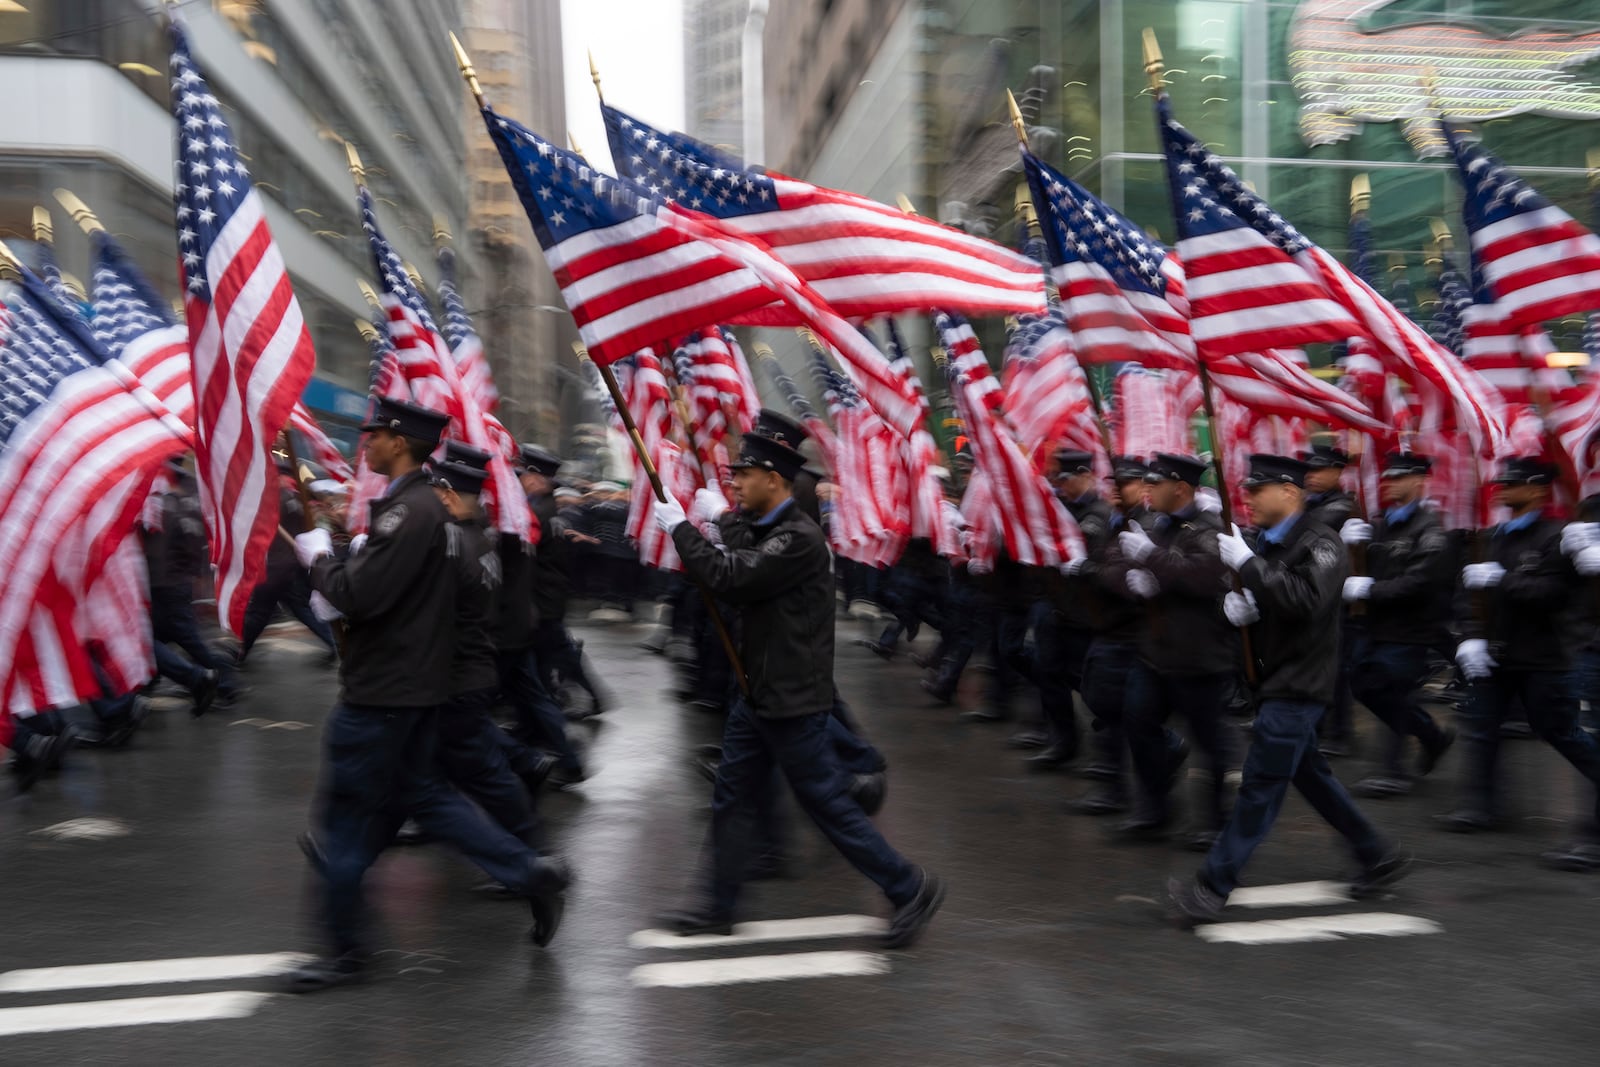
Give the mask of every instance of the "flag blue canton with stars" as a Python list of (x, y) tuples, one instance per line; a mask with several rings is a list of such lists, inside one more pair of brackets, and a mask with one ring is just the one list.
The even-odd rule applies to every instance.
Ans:
[(218, 101), (193, 63), (186, 34), (176, 21), (170, 27), (173, 49), (171, 60), (171, 100), (179, 131), (176, 196), (179, 247), (187, 294), (209, 302), (211, 294), (206, 261), (212, 246), (242, 201), (252, 190), (247, 167), (240, 158)]
[(358, 187), (358, 200), (363, 227), (385, 292), (394, 296), (415, 315), (426, 329), (437, 332), (433, 317), (425, 299), (412, 281), (403, 260), (388, 242), (378, 225), (373, 198), (368, 188), (364, 185)]
[(440, 270), (440, 280), (438, 286), (438, 294), (444, 313), (442, 329), (447, 344), (453, 352), (475, 332), (457, 286), (455, 274), (455, 254), (450, 248), (441, 248), (438, 255)]
[(1169, 251), (1127, 218), (1075, 182), (1024, 150), (1025, 164), (1033, 194), (1042, 208), (1046, 242), (1058, 264), (1077, 262), (1096, 264), (1108, 272), (1120, 288), (1164, 296), (1167, 282), (1160, 268)]
[(1249, 227), (1291, 257), (1312, 246), (1308, 239), (1245, 186), (1237, 174), (1172, 116), (1169, 96), (1164, 92), (1158, 96), (1157, 106), (1173, 199), (1174, 214), (1183, 238), (1196, 238)]
[(104, 353), (86, 344), (82, 324), (70, 310), (63, 308), (38, 276), (24, 269), (20, 285), (11, 286), (5, 295), (4, 324), (0, 326), (0, 416), (0, 446), (7, 444), (12, 433), (49, 400), (50, 395), (65, 378), (101, 364)]
[(93, 316), (91, 324), (95, 337), (113, 357), (120, 357), (128, 343), (152, 331), (173, 325), (174, 321), (164, 304), (122, 249), (102, 230), (93, 235), (96, 255), (93, 277)]
[(608, 136), (614, 121), (618, 132), (611, 138), (614, 163), (620, 172), (652, 196), (722, 219), (776, 210), (779, 206), (774, 180), (758, 170), (744, 169), (735, 161), (719, 153), (708, 159), (700, 154), (708, 147), (690, 138), (668, 134), (607, 107)]

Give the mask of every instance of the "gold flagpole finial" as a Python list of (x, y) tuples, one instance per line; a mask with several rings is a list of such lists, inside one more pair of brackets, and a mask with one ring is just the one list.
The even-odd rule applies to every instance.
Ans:
[(458, 66), (479, 107), (486, 107), (486, 101), (471, 60), (456, 35), (452, 31), (449, 35)]
[(910, 198), (902, 193), (897, 194), (897, 203), (902, 212), (909, 215), (914, 215), (918, 214)]
[(368, 321), (357, 317), (354, 321), (357, 328), (363, 339), (370, 343), (377, 340), (379, 335), (377, 329)]
[(409, 262), (403, 262), (403, 268), (415, 288), (420, 292), (426, 293), (424, 281), (419, 271), (415, 265)]
[(1371, 191), (1370, 178), (1366, 173), (1356, 175), (1352, 180), (1350, 190), (1350, 208), (1352, 216), (1356, 214), (1370, 209), (1371, 199)]
[(4, 243), (0, 241), (0, 281), (11, 281), (20, 282), (22, 277), (21, 271), (22, 267), (21, 263)]
[(83, 231), (87, 234), (105, 230), (105, 228), (85, 203), (72, 192), (63, 188), (57, 188), (53, 194)]
[(1018, 104), (1011, 90), (1007, 89), (1007, 100), (1011, 124), (1020, 144), (1025, 148), (1028, 144), (1027, 128)]
[(32, 211), (32, 227), (35, 242), (50, 244), (53, 240), (53, 223), (49, 210), (42, 205), (35, 205)]
[(587, 362), (591, 360), (586, 347), (581, 341), (573, 341), (572, 348), (575, 354), (580, 361)]
[(433, 218), (433, 239), (436, 245), (444, 245), (450, 243), (452, 236), (449, 231), (447, 219), (441, 214), (435, 214)]
[(1155, 31), (1147, 26), (1142, 32), (1144, 67), (1152, 89), (1158, 93), (1164, 88), (1164, 60)]
[(772, 348), (764, 342), (757, 342), (752, 345), (752, 350), (759, 359), (768, 360), (775, 360), (776, 358)]
[(381, 302), (376, 292), (370, 284), (363, 279), (358, 278), (357, 283), (365, 299), (375, 308), (381, 307)]
[(349, 170), (358, 186), (365, 184), (365, 170), (358, 152), (353, 144), (347, 141), (345, 145)]
[(601, 78), (591, 49), (587, 50), (587, 54), (589, 69), (592, 81), (599, 100), (602, 105), (604, 104), (604, 98), (601, 86)]
[(1042, 230), (1033, 200), (1030, 186), (1025, 181), (1018, 184), (1014, 197), (1014, 208), (1022, 218), (1028, 233), (1032, 236), (1040, 236)]
[(1442, 252), (1449, 251), (1453, 246), (1453, 236), (1447, 223), (1441, 218), (1431, 218), (1430, 223), (1431, 231), (1436, 244)]

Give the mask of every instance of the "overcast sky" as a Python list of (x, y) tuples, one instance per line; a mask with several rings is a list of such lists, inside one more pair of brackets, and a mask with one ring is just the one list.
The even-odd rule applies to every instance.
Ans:
[(589, 160), (613, 174), (602, 121), (588, 69), (586, 51), (593, 51), (607, 101), (657, 126), (680, 131), (684, 125), (684, 100), (682, 0), (562, 0), (563, 52), (565, 63), (565, 91), (568, 127)]

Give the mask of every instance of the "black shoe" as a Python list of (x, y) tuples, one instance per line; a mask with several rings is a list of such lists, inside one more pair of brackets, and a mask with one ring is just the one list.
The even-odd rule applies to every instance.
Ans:
[(924, 871), (921, 885), (911, 900), (897, 908), (891, 919), (889, 929), (884, 939), (884, 947), (891, 949), (909, 947), (921, 934), (943, 903), (946, 891), (945, 885), (937, 875)]
[(1056, 770), (1071, 762), (1076, 755), (1075, 748), (1060, 744), (1051, 744), (1025, 760), (1030, 769), (1040, 771), (1051, 771)]
[(1373, 799), (1388, 799), (1406, 796), (1412, 791), (1412, 784), (1408, 779), (1395, 775), (1384, 774), (1369, 776), (1362, 779), (1350, 787), (1350, 792), (1357, 796)]
[(1488, 813), (1480, 810), (1465, 808), (1434, 816), (1434, 820), (1441, 830), (1458, 833), (1472, 833), (1496, 829), (1499, 821)]
[(549, 777), (548, 782), (553, 789), (564, 791), (586, 780), (588, 776), (585, 770), (581, 766), (575, 769), (570, 769), (558, 764)]
[(767, 852), (756, 857), (749, 865), (746, 872), (746, 879), (750, 881), (763, 881), (787, 878), (788, 868), (786, 856), (780, 852)]
[(342, 956), (318, 958), (299, 966), (284, 976), (283, 987), (286, 992), (298, 994), (320, 991), (339, 985), (360, 983), (368, 977), (368, 963), (364, 956), (347, 954)]
[(297, 835), (297, 844), (310, 865), (319, 876), (325, 876), (327, 868), (326, 856), (319, 842), (312, 831), (306, 830)]
[(1584, 842), (1545, 852), (1539, 858), (1544, 865), (1557, 870), (1579, 873), (1589, 873), (1600, 869), (1600, 843)]
[(1169, 917), (1182, 928), (1189, 929), (1201, 924), (1214, 922), (1221, 916), (1226, 904), (1226, 899), (1196, 878), (1188, 881), (1177, 878), (1170, 878), (1167, 883), (1167, 904)]
[(204, 715), (213, 705), (218, 695), (219, 676), (215, 670), (205, 669), (192, 691), (193, 699), (190, 711), (191, 717), (198, 718)]
[(689, 706), (694, 710), (705, 714), (718, 715), (724, 714), (726, 710), (725, 705), (719, 701), (703, 698), (689, 700)]
[(853, 774), (848, 791), (868, 817), (873, 816), (882, 808), (886, 794), (886, 772), (881, 771), (873, 774)]
[(1118, 782), (1121, 777), (1121, 769), (1116, 764), (1097, 761), (1089, 764), (1077, 772), (1078, 776), (1090, 780), (1105, 782)]
[(407, 819), (396, 832), (391, 843), (396, 846), (409, 847), (422, 846), (430, 843), (434, 840), (433, 836), (425, 831), (413, 820)]
[(534, 861), (534, 870), (531, 882), (534, 891), (528, 898), (533, 925), (528, 936), (539, 947), (546, 947), (555, 936), (563, 918), (565, 906), (565, 892), (572, 880), (570, 868), (561, 860), (549, 857), (542, 857)]
[(712, 935), (727, 936), (732, 934), (732, 921), (730, 917), (717, 915), (708, 911), (681, 911), (667, 914), (661, 917), (660, 922), (667, 929), (680, 936)]
[(881, 658), (887, 661), (892, 659), (895, 651), (890, 647), (874, 639), (857, 639), (856, 644), (867, 649)]
[(968, 722), (991, 723), (1005, 721), (1007, 716), (997, 711), (985, 708), (981, 708), (962, 713), (960, 717)]
[(933, 668), (937, 662), (935, 658), (930, 654), (926, 654), (914, 652), (910, 654), (910, 658), (915, 665), (924, 670)]
[(1376, 863), (1364, 871), (1353, 880), (1350, 887), (1351, 894), (1355, 899), (1362, 900), (1374, 897), (1407, 875), (1414, 864), (1414, 855), (1403, 848), (1394, 848)]
[(1342, 740), (1334, 739), (1319, 740), (1318, 750), (1325, 759), (1335, 759), (1348, 757), (1351, 752), (1350, 746)]
[(149, 716), (151, 710), (148, 701), (142, 696), (136, 696), (133, 700), (128, 714), (115, 725), (106, 731), (102, 741), (104, 746), (113, 748), (125, 746), (132, 736)]
[(52, 735), (35, 735), (30, 737), (23, 750), (15, 753), (11, 766), (15, 781), (16, 790), (19, 794), (27, 792), (45, 775), (58, 769), (67, 751), (74, 743), (75, 733), (69, 729)]
[(953, 689), (942, 686), (928, 679), (924, 679), (919, 682), (921, 688), (938, 702), (942, 704), (950, 704), (953, 696)]
[(477, 895), (494, 899), (520, 899), (522, 895), (498, 880), (491, 879), (471, 887), (471, 891)]
[(1046, 748), (1050, 743), (1047, 735), (1042, 732), (1034, 730), (1025, 730), (1011, 736), (1007, 740), (1008, 747), (1025, 750), (1042, 749)]
[(1115, 830), (1117, 838), (1130, 842), (1153, 842), (1166, 840), (1170, 832), (1171, 816), (1158, 816), (1138, 815), (1119, 823)]
[(1188, 851), (1203, 854), (1210, 851), (1220, 836), (1220, 832), (1213, 830), (1193, 832), (1185, 838), (1183, 847)]
[(530, 766), (517, 773), (531, 797), (537, 796), (557, 766), (559, 761), (555, 756), (541, 753)]
[(1529, 723), (1523, 720), (1506, 720), (1499, 725), (1499, 734), (1502, 739), (1525, 740), (1533, 738), (1535, 734)]
[(1432, 772), (1457, 739), (1457, 731), (1452, 727), (1447, 727), (1442, 732), (1441, 740), (1431, 748), (1425, 747), (1419, 759), (1418, 768), (1418, 775), (1424, 777)]
[(1124, 813), (1129, 808), (1126, 799), (1118, 793), (1110, 789), (1098, 788), (1085, 795), (1068, 801), (1066, 806), (1069, 811), (1088, 816), (1101, 816)]

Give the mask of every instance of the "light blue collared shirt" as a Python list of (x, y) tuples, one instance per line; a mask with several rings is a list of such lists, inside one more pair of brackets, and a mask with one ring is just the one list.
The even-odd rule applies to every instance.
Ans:
[(1302, 516), (1303, 512), (1296, 512), (1295, 514), (1273, 526), (1262, 533), (1262, 540), (1277, 545), (1282, 545), (1290, 530)]
[(1543, 512), (1535, 510), (1513, 518), (1499, 525), (1495, 531), (1495, 536), (1513, 533), (1527, 528), (1534, 524), (1540, 517)]
[(766, 526), (775, 523), (793, 503), (792, 496), (781, 503), (759, 519), (753, 520), (753, 526)]
[(1407, 504), (1392, 507), (1386, 510), (1385, 519), (1388, 524), (1394, 525), (1406, 522), (1415, 514), (1419, 506), (1419, 502), (1415, 501)]

